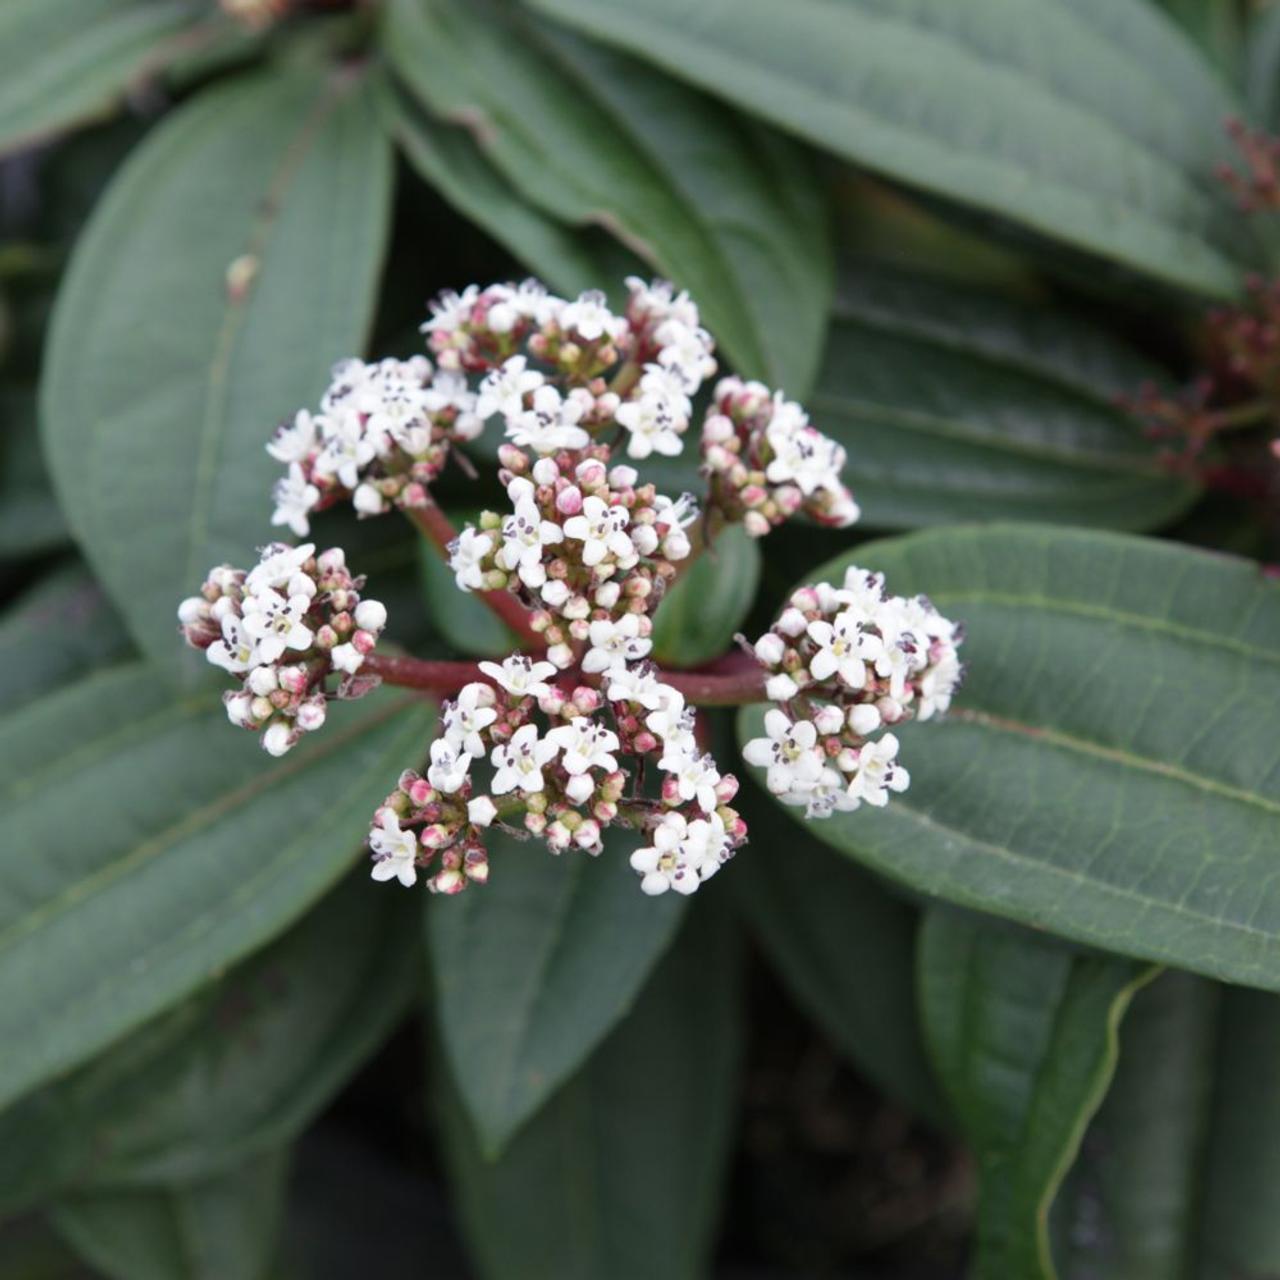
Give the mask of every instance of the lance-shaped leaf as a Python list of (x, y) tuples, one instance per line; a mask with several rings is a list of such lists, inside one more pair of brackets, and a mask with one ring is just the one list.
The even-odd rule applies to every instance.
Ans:
[(56, 305), (42, 385), (43, 428), (54, 478), (74, 532), (144, 649), (161, 663), (176, 664), (172, 609), (219, 562), (242, 563), (247, 549), (269, 539), (272, 483), (281, 469), (263, 450), (276, 422), (318, 399), (333, 361), (361, 350), (383, 253), (391, 178), (390, 148), (358, 78), (347, 72), (292, 70), (239, 79), (185, 104), (145, 139), (116, 176), (81, 237)]
[(646, 1280), (650, 1277), (690, 1280), (706, 1274), (731, 1123), (740, 1033), (737, 954), (727, 920), (698, 911), (631, 1011), (574, 1077), (558, 1091), (496, 1161), (487, 1161), (459, 1102), (445, 1100), (441, 1115), (446, 1156), (477, 1273), (489, 1280)]
[[(1280, 887), (1273, 873), (1280, 840), (1280, 744), (1273, 713), (1280, 700), (1280, 587), (1245, 560), (1117, 534), (998, 525), (927, 532), (875, 543), (813, 570), (807, 580), (839, 580), (849, 562), (885, 571), (892, 593), (928, 595), (943, 613), (964, 623), (967, 678), (946, 720), (901, 727), (902, 759), (911, 774), (911, 787), (882, 810), (861, 809), (809, 826), (814, 835), (876, 869), (925, 892), (1113, 950), (1252, 985), (1280, 989)], [(742, 730), (754, 737), (761, 713), (751, 711)]]
[(1170, 19), (1144, 0), (966, 0), (929, 0), (906, 6), (887, 0), (793, 0), (693, 6), (678, 0), (529, 0), (531, 6), (608, 43), (620, 46), (827, 149), (912, 186), (1024, 225), (1075, 248), (1185, 288), (1213, 295), (1235, 292), (1242, 260), (1257, 263), (1261, 251), (1214, 181), (1214, 164), (1224, 157), (1223, 120), (1238, 109), (1219, 79)]
[(429, 728), (430, 714), (422, 704), (385, 694), (335, 709), (327, 725), (278, 762), (265, 756), (253, 735), (229, 728), (222, 706), (211, 696), (172, 700), (151, 668), (130, 666), (92, 677), (0, 719), (0, 804), (6, 834), (0, 857), (0, 1106), (78, 1064), (214, 978), (226, 965), (273, 938), (305, 911), (354, 861), (374, 809), (417, 753)]
[(1154, 968), (1106, 956), (1077, 954), (1057, 942), (936, 907), (926, 917), (920, 941), (920, 1003), (924, 1032), (937, 1072), (978, 1163), (980, 1183), (974, 1280), (1054, 1280), (1047, 1219), (1051, 1202), (1075, 1154), (1086, 1125), (1102, 1099), (1116, 1063), (1118, 1023), (1135, 991), (1154, 976)]
[(792, 145), (727, 112), (717, 104), (633, 60), (534, 23), (485, 0), (396, 0), (390, 6), (383, 41), (396, 70), (413, 92), (440, 115), (468, 125), (495, 166), (536, 205), (568, 223), (603, 223), (646, 261), (692, 292), (713, 332), (740, 371), (804, 392), (816, 368), (831, 289), (831, 258), (824, 210), (811, 173)]
[(1156, 370), (1121, 342), (1064, 314), (973, 292), (944, 281), (864, 263), (843, 280), (819, 385), (808, 403), (816, 424), (847, 447), (845, 476), (863, 510), (865, 525), (895, 528), (1004, 517), (1139, 530), (1166, 524), (1188, 506), (1197, 492), (1193, 484), (1168, 472), (1135, 418), (1119, 408), (1116, 397), (1156, 378)]
[(425, 920), (435, 990), (435, 1013), (443, 1046), (481, 1144), (488, 1153), (495, 1154), (580, 1064), (630, 1007), (648, 975), (670, 943), (686, 902), (673, 893), (657, 900), (644, 895), (626, 857), (639, 842), (638, 834), (615, 829), (598, 859), (572, 850), (554, 858), (541, 843), (523, 844), (494, 834), (489, 837), (491, 880), (482, 890), (432, 901)]

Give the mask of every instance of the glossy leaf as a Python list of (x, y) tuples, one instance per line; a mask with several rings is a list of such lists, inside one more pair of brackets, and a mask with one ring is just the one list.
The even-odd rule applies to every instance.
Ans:
[(915, 1009), (917, 911), (828, 848), (796, 831), (763, 791), (746, 781), (734, 803), (749, 823), (750, 843), (733, 862), (728, 882), (742, 904), (752, 928), (787, 988), (832, 1041), (877, 1087), (940, 1127), (949, 1124), (947, 1109), (924, 1051)]
[(207, 989), (148, 1024), (77, 1071), (0, 1114), (0, 1207), (5, 1210), (104, 1191), (191, 1183), (286, 1145), (305, 1128), (390, 1030), (410, 1002), (418, 971), (415, 896), (383, 892), (361, 872), (336, 890), (280, 939), (213, 981)]
[(740, 371), (804, 392), (816, 369), (831, 290), (831, 260), (825, 216), (812, 175), (789, 143), (737, 118), (707, 99), (626, 57), (536, 24), (485, 0), (393, 0), (383, 40), (397, 72), (416, 95), (438, 114), (469, 127), (495, 167), (533, 203), (566, 223), (604, 225), (640, 256), (694, 294), (706, 323)]
[(0, 153), (30, 145), (67, 126), (108, 113), (140, 75), (160, 68), (175, 36), (202, 14), (200, 5), (189, 0), (98, 0), (87, 6), (79, 0), (8, 0), (0, 10)]
[(58, 1231), (83, 1258), (111, 1280), (265, 1280), (274, 1255), (283, 1208), (289, 1166), (288, 1153), (277, 1150), (220, 1175), (158, 1189), (127, 1190), (80, 1195), (57, 1206), (51, 1217)]
[(391, 177), (390, 150), (371, 106), (353, 75), (297, 69), (238, 79), (186, 103), (145, 139), (116, 176), (80, 239), (57, 301), (41, 393), (45, 439), (59, 493), (80, 543), (146, 651), (163, 664), (176, 665), (172, 610), (215, 563), (243, 563), (248, 549), (269, 539), (270, 489), (281, 468), (263, 450), (276, 421), (317, 400), (334, 360), (360, 351), (373, 303), (385, 237)]
[(483, 890), (433, 901), (427, 913), (426, 933), (435, 989), (435, 1013), (444, 1050), (483, 1148), (495, 1154), (577, 1068), (630, 1007), (652, 969), (671, 942), (686, 901), (673, 894), (654, 900), (643, 894), (626, 858), (639, 838), (617, 828), (598, 859), (575, 851), (552, 857), (541, 843), (525, 844), (495, 835), (490, 838), (491, 878)]
[(1206, 1144), (1214, 1079), (1219, 989), (1211, 982), (1172, 971), (1162, 975), (1137, 995), (1120, 1029), (1120, 1055), (1115, 1075), (1104, 1103), (1086, 1132), (1079, 1156), (1053, 1209), (1057, 1266), (1062, 1280), (1184, 1280), (1196, 1274), (1193, 1265), (1204, 1191), (1202, 1159)]
[(607, 43), (619, 46), (840, 156), (918, 188), (1022, 225), (1057, 241), (1186, 289), (1219, 296), (1236, 292), (1242, 262), (1258, 262), (1259, 250), (1214, 181), (1213, 166), (1223, 155), (1222, 121), (1237, 109), (1221, 82), (1170, 19), (1144, 0), (968, 0), (928, 0), (905, 7), (890, 0), (790, 0), (743, 0), (692, 7), (680, 0), (527, 0), (532, 7)]
[(761, 571), (761, 554), (758, 540), (748, 536), (739, 524), (725, 528), (687, 570), (664, 599), (654, 617), (653, 656), (657, 661), (675, 667), (694, 667), (718, 657), (729, 649), (755, 598)]
[(354, 862), (372, 811), (425, 741), (431, 716), (422, 703), (385, 694), (335, 708), (328, 725), (277, 763), (268, 760), (253, 735), (229, 728), (222, 706), (212, 696), (172, 701), (151, 669), (132, 665), (87, 679), (0, 719), (0, 804), (7, 839), (0, 846), (0, 1085), (0, 1106), (78, 1064), (216, 977), (224, 967), (269, 940), (300, 916)]
[(1121, 342), (1062, 313), (1014, 303), (957, 285), (865, 263), (842, 283), (818, 388), (808, 403), (814, 421), (848, 448), (845, 476), (863, 509), (864, 525), (895, 528), (1004, 517), (1137, 530), (1164, 525), (1188, 507), (1197, 489), (1163, 467), (1136, 419), (1117, 407), (1116, 398), (1157, 377), (1156, 371)]
[(80, 566), (67, 566), (43, 580), (19, 597), (0, 618), (0, 712), (7, 712), (76, 677), (86, 674), (93, 667), (126, 657), (131, 649), (130, 641), (118, 617), (91, 576)]
[(1004, 1280), (1008, 1277), (1055, 1279), (1049, 1244), (1048, 1215), (1051, 1201), (1074, 1156), (1088, 1120), (1103, 1097), (1117, 1058), (1117, 1028), (1133, 993), (1155, 974), (1151, 968), (1109, 957), (1076, 954), (1059, 943), (936, 907), (926, 917), (920, 941), (920, 1006), (925, 1035), (937, 1072), (978, 1163), (980, 1186), (974, 1280)]
[[(1280, 704), (1280, 588), (1248, 561), (1153, 541), (1102, 533), (996, 525), (924, 533), (867, 545), (806, 575), (808, 581), (838, 579), (849, 561), (886, 571), (893, 593), (926, 593), (946, 615), (965, 623), (967, 680), (945, 721), (904, 726), (899, 736), (912, 785), (882, 810), (862, 809), (808, 826), (814, 835), (869, 866), (924, 892), (1113, 950), (1256, 986), (1280, 989), (1280, 890), (1271, 875), (1280, 837), (1280, 750), (1271, 709)], [(753, 736), (761, 712), (750, 711), (742, 729)]]
[(722, 920), (707, 919), (700, 910), (645, 988), (636, 1005), (572, 1079), (555, 1094), (495, 1162), (487, 1162), (459, 1103), (445, 1104), (441, 1115), (447, 1160), (477, 1272), (486, 1280), (626, 1280), (691, 1280), (705, 1276), (731, 1128), (740, 1031), (734, 939)]

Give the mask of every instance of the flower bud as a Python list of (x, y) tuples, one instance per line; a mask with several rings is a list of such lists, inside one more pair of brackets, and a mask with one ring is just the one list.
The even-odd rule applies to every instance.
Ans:
[(766, 696), (770, 701), (781, 702), (789, 701), (798, 691), (798, 684), (787, 674), (778, 674), (767, 680), (765, 688)]
[(879, 728), (881, 721), (881, 713), (876, 706), (869, 704), (859, 704), (850, 708), (848, 715), (848, 723), (851, 730), (860, 736), (865, 737)]
[(296, 734), (282, 721), (272, 721), (261, 736), (262, 747), (273, 757), (280, 757), (289, 751), (296, 741)]
[(754, 654), (760, 662), (767, 666), (777, 666), (782, 660), (786, 646), (781, 636), (773, 632), (768, 632), (757, 641), (754, 647)]
[(785, 610), (775, 624), (775, 630), (788, 637), (795, 638), (803, 634), (807, 628), (809, 622), (798, 608), (790, 607)]
[(305, 732), (315, 731), (322, 727), (325, 722), (327, 712), (326, 701), (322, 694), (303, 701), (298, 708), (296, 715), (296, 723), (298, 728)]
[(748, 536), (755, 538), (763, 537), (769, 533), (771, 528), (769, 520), (758, 511), (747, 511), (743, 518), (743, 527)]
[(468, 820), (472, 825), (483, 828), (488, 827), (497, 815), (497, 809), (491, 798), (487, 796), (479, 796), (469, 801), (467, 807)]
[(356, 626), (367, 632), (378, 633), (385, 627), (387, 620), (387, 609), (380, 601), (370, 599), (362, 601), (356, 608), (354, 614)]

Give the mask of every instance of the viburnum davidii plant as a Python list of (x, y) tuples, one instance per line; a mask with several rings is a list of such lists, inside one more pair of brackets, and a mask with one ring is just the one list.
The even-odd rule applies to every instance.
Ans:
[[(278, 756), (325, 723), (329, 701), (358, 698), (382, 681), (425, 690), (443, 698), (436, 736), (374, 814), (369, 838), (374, 878), (413, 886), (421, 870), (431, 891), (452, 894), (490, 877), (485, 835), (491, 828), (542, 840), (552, 852), (602, 853), (605, 830), (617, 826), (635, 833), (630, 861), (645, 894), (693, 893), (748, 841), (747, 823), (732, 805), (740, 783), (713, 758), (697, 707), (770, 700), (766, 735), (745, 744), (744, 759), (767, 769), (768, 790), (812, 819), (885, 802), (910, 782), (891, 725), (944, 712), (959, 681), (958, 628), (924, 600), (886, 596), (883, 575), (850, 568), (841, 584), (819, 583), (798, 590), (768, 635), (706, 672), (665, 672), (651, 661), (653, 619), (676, 580), (733, 523), (757, 539), (793, 516), (843, 528), (858, 519), (859, 508), (840, 477), (846, 453), (781, 392), (731, 376), (718, 381), (696, 428), (694, 400), (716, 371), (713, 342), (692, 299), (666, 282), (630, 278), (625, 312), (614, 314), (599, 291), (566, 301), (533, 280), (444, 294), (424, 325), (430, 356), (339, 363), (316, 411), (301, 409), (265, 445), (286, 470), (275, 487), (272, 521), (305, 538), (319, 512), (348, 501), (362, 518), (400, 510), (446, 554), (459, 591), (478, 594), (518, 637), (522, 647), (501, 662), (437, 663), (374, 652), (388, 615), (337, 549), (271, 544), (248, 572), (222, 564), (178, 610), (185, 638), (238, 682), (223, 698), (232, 724), (259, 732), (265, 750)], [(431, 489), (463, 445), (478, 441), (492, 422), (501, 426), (496, 472), (510, 505), (455, 531)], [(687, 444), (700, 452), (704, 494), (663, 495), (640, 475), (645, 459), (681, 454)]]

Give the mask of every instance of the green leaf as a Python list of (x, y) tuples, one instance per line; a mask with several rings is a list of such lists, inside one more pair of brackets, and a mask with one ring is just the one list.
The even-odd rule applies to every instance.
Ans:
[(1273, 132), (1280, 128), (1280, 9), (1273, 5), (1259, 9), (1253, 14), (1248, 31), (1245, 71), (1245, 93), (1253, 119), (1263, 128)]
[(748, 536), (741, 525), (732, 525), (721, 531), (664, 598), (654, 618), (653, 657), (661, 663), (675, 667), (695, 667), (725, 653), (754, 601), (762, 567), (759, 541)]
[(1055, 1278), (1049, 1248), (1048, 1215), (1051, 1201), (1076, 1152), (1087, 1121), (1102, 1099), (1117, 1059), (1117, 1027), (1134, 992), (1155, 974), (1151, 968), (1108, 957), (1077, 954), (1053, 941), (989, 924), (979, 918), (936, 908), (927, 913), (920, 941), (920, 1004), (925, 1036), (940, 1078), (978, 1162), (980, 1187), (974, 1280)]
[(97, 1191), (193, 1182), (283, 1146), (298, 1136), (384, 1038), (409, 1004), (418, 973), (417, 917), (415, 896), (383, 892), (362, 873), (344, 883), (280, 939), (212, 982), (207, 989), (156, 1019), (66, 1078), (21, 1101), (0, 1116), (0, 1208), (6, 1210)]
[(220, 1175), (162, 1188), (89, 1193), (58, 1204), (51, 1216), (57, 1230), (85, 1261), (113, 1280), (263, 1280), (271, 1266), (282, 1216), (289, 1168), (288, 1152), (277, 1150)]
[(86, 674), (92, 668), (127, 656), (131, 644), (118, 617), (91, 576), (77, 564), (57, 571), (26, 592), (0, 617), (0, 712), (8, 712), (75, 677)]
[(784, 385), (796, 395), (805, 392), (817, 367), (832, 282), (828, 228), (818, 188), (803, 159), (789, 144), (634, 61), (526, 20), (485, 0), (392, 0), (383, 39), (395, 70), (434, 112), (468, 126), (494, 165), (533, 203), (565, 222), (603, 224), (649, 263), (689, 290), (701, 307), (704, 319), (742, 373)]
[(863, 509), (863, 522), (874, 527), (899, 528), (967, 520), (1013, 518), (1138, 530), (1162, 526), (1186, 509), (1197, 487), (1163, 468), (1135, 418), (1119, 409), (1115, 397), (1157, 377), (1156, 371), (1119, 341), (1060, 312), (1026, 306), (941, 281), (867, 263), (848, 276), (840, 292), (819, 387), (808, 403), (817, 425), (847, 446), (846, 478)]
[(622, 252), (602, 254), (586, 232), (569, 229), (520, 196), (463, 128), (441, 122), (416, 105), (405, 93), (390, 83), (380, 86), (379, 103), (386, 125), (411, 166), (461, 215), (481, 227), (530, 270), (556, 290), (571, 295), (611, 284)]
[(690, 6), (683, 0), (528, 0), (533, 7), (608, 43), (619, 46), (828, 150), (914, 187), (1024, 225), (1058, 241), (1187, 289), (1214, 295), (1234, 294), (1242, 264), (1258, 262), (1258, 249), (1214, 182), (1213, 166), (1223, 156), (1222, 120), (1237, 108), (1219, 80), (1171, 22), (1143, 0), (968, 0), (927, 0), (905, 7), (890, 0), (789, 0), (743, 0), (731, 6)]
[(1205, 53), (1228, 83), (1234, 83), (1238, 78), (1244, 44), (1243, 7), (1235, 0), (1158, 0), (1170, 16)]
[(41, 452), (36, 422), (36, 396), (30, 391), (7, 388), (0, 392), (0, 424), (3, 434), (0, 444), (0, 561), (39, 555), (66, 546), (71, 540), (67, 522), (57, 503)]
[[(1084, 531), (994, 525), (940, 530), (867, 545), (807, 574), (808, 581), (837, 580), (850, 562), (885, 571), (894, 594), (923, 593), (966, 628), (966, 681), (945, 721), (904, 726), (899, 736), (912, 787), (882, 810), (862, 809), (811, 825), (812, 833), (875, 870), (930, 894), (1109, 949), (1252, 985), (1280, 989), (1280, 890), (1271, 876), (1280, 842), (1280, 747), (1273, 716), (1280, 699), (1280, 584), (1264, 579), (1252, 562), (1148, 540)], [(741, 731), (754, 737), (761, 713), (750, 711)]]
[(435, 1012), (443, 1046), (485, 1152), (496, 1153), (580, 1064), (630, 1007), (643, 983), (671, 941), (687, 900), (672, 894), (656, 900), (643, 895), (626, 859), (638, 836), (615, 828), (598, 859), (575, 851), (554, 857), (539, 844), (531, 846), (495, 834), (488, 839), (492, 873), (489, 884), (458, 897), (432, 900), (427, 911), (427, 938), (435, 989)]
[(133, 665), (97, 675), (0, 719), (0, 804), (6, 836), (0, 850), (0, 1107), (79, 1063), (215, 978), (224, 967), (271, 939), (301, 915), (354, 861), (372, 812), (428, 733), (432, 715), (420, 701), (381, 695), (335, 710), (330, 723), (278, 762), (268, 760), (253, 735), (231, 729), (213, 695), (172, 701), (152, 670)]
[(1105, 1101), (1086, 1132), (1079, 1156), (1053, 1208), (1057, 1263), (1062, 1280), (1183, 1280), (1195, 1274), (1192, 1265), (1204, 1190), (1201, 1165), (1206, 1145), (1213, 1086), (1219, 987), (1184, 973), (1168, 972), (1138, 994), (1120, 1029), (1120, 1059)]
[(924, 1051), (914, 1006), (916, 975), (915, 950), (918, 912), (871, 877), (814, 840), (798, 834), (765, 793), (747, 780), (734, 803), (749, 823), (749, 845), (733, 863), (727, 878), (759, 940), (792, 995), (847, 1057), (880, 1089), (940, 1127), (949, 1125), (947, 1110)]
[[(275, 422), (319, 398), (332, 362), (361, 349), (374, 298), (385, 240), (391, 177), (389, 146), (354, 73), (297, 69), (238, 79), (186, 103), (142, 142), (115, 178), (81, 238), (57, 301), (42, 386), (43, 427), (58, 492), (80, 543), (148, 654), (174, 667), (173, 610), (215, 563), (242, 563), (250, 548), (269, 539), (270, 489), (279, 467), (263, 450)], [(250, 277), (239, 289), (228, 288), (231, 264)]]
[(737, 953), (724, 921), (698, 911), (631, 1011), (574, 1077), (560, 1089), (494, 1163), (486, 1161), (459, 1102), (445, 1100), (441, 1116), (447, 1161), (474, 1263), (484, 1280), (690, 1280), (707, 1275), (719, 1193), (730, 1140), (740, 1033)]
[(80, 0), (7, 0), (0, 12), (0, 153), (41, 141), (67, 126), (105, 114), (121, 102), (133, 82), (164, 64), (166, 50), (175, 47), (172, 38), (201, 14), (202, 6), (189, 0), (98, 0), (87, 6)]

